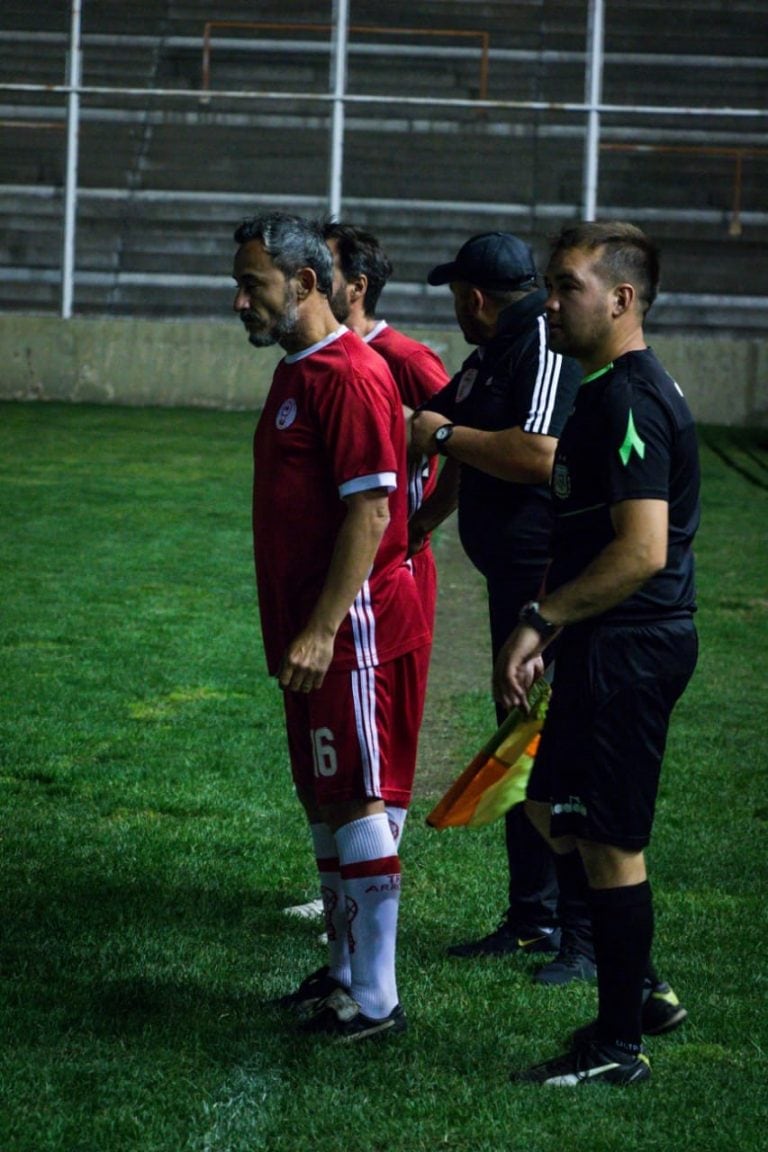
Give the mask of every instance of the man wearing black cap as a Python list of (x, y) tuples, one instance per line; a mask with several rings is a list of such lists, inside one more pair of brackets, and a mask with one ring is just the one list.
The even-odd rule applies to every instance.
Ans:
[[(477, 346), (454, 378), (413, 417), (412, 445), (429, 456), (438, 452), (446, 457), (437, 490), (411, 520), (412, 551), (458, 505), (460, 539), (468, 556), (487, 581), (493, 661), (526, 603), (537, 601), (550, 557), (551, 503), (548, 486), (557, 440), (572, 408), (581, 373), (576, 363), (548, 349), (544, 302), (547, 294), (537, 288), (535, 263), (530, 247), (511, 233), (493, 232), (471, 237), (452, 262), (435, 267), (427, 277), (431, 285), (450, 284), (456, 316), (467, 342)], [(558, 893), (551, 852), (519, 804), (507, 814), (506, 833), (509, 868), (509, 908), (499, 927), (485, 937), (450, 947), (449, 953), (457, 956), (504, 955), (518, 952), (559, 954), (535, 976), (539, 982), (561, 984), (594, 976), (588, 913), (584, 902), (559, 910), (561, 919), (569, 920), (562, 941), (555, 907)], [(497, 706), (499, 723), (506, 712)]]

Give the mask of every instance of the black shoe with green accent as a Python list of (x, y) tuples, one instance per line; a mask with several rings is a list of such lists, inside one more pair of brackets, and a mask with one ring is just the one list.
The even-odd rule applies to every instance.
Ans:
[(449, 946), (446, 950), (448, 955), (465, 958), (510, 955), (518, 952), (527, 953), (556, 953), (559, 946), (559, 930), (555, 928), (540, 928), (529, 930), (522, 930), (505, 920), (492, 932), (481, 938)]
[(319, 1008), (324, 1001), (336, 990), (342, 989), (342, 985), (331, 975), (327, 965), (306, 977), (295, 991), (284, 995), (270, 1002), (276, 1006), (291, 1011), (300, 1016), (310, 1015)]
[(642, 1012), (642, 1030), (645, 1035), (654, 1036), (670, 1031), (678, 1027), (687, 1017), (688, 1013), (668, 983), (660, 982), (645, 991)]
[[(677, 1028), (687, 1017), (687, 1012), (667, 982), (659, 982), (651, 988), (650, 984), (644, 991), (641, 1024), (643, 1034), (650, 1036), (660, 1035)], [(572, 1043), (576, 1045), (588, 1043), (594, 1041), (597, 1035), (597, 1021), (595, 1020), (573, 1031), (571, 1037)]]
[(372, 1018), (365, 1015), (356, 1001), (344, 989), (336, 989), (323, 1003), (319, 1010), (301, 1026), (303, 1032), (327, 1034), (338, 1042), (347, 1043), (378, 1036), (384, 1036), (404, 1032), (407, 1027), (407, 1020), (403, 1009), (398, 1003), (386, 1018), (379, 1019)]
[(592, 1043), (577, 1045), (561, 1056), (513, 1074), (511, 1078), (514, 1082), (563, 1087), (573, 1087), (589, 1083), (602, 1083), (625, 1086), (646, 1081), (650, 1076), (650, 1064), (645, 1053), (641, 1052), (634, 1056), (623, 1053), (611, 1045)]

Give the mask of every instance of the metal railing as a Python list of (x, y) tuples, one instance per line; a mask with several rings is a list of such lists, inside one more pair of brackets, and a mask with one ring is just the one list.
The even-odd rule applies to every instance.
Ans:
[(720, 147), (701, 145), (675, 145), (648, 143), (634, 143), (602, 142), (600, 151), (674, 154), (704, 157), (732, 158), (734, 163), (732, 202), (728, 229), (730, 235), (735, 237), (742, 235), (741, 206), (743, 179), (743, 165), (745, 159), (768, 156), (768, 148), (744, 147)]
[[(391, 37), (396, 36), (449, 39), (478, 40), (480, 45), (480, 61), (478, 85), (478, 100), (486, 100), (488, 92), (490, 33), (478, 30), (438, 29), (422, 29), (387, 26), (350, 25), (347, 29), (349, 33)], [(211, 90), (211, 59), (213, 44), (213, 29), (235, 28), (264, 31), (333, 33), (334, 28), (332, 24), (296, 23), (249, 21), (216, 21), (206, 21), (203, 32), (202, 69), (202, 100), (207, 101)], [(318, 51), (324, 52), (329, 49), (327, 45), (318, 45)]]
[[(703, 118), (712, 123), (722, 119), (757, 122), (768, 120), (768, 109), (758, 108), (635, 105), (631, 106), (603, 103), (599, 79), (602, 67), (602, 0), (591, 0), (585, 100), (568, 102), (540, 100), (488, 100), (490, 40), (487, 33), (452, 29), (434, 30), (352, 26), (346, 30), (374, 35), (477, 38), (481, 55), (478, 96), (469, 98), (363, 94), (337, 90), (325, 93), (228, 90), (213, 90), (210, 84), (213, 29), (228, 27), (332, 32), (334, 24), (279, 24), (272, 22), (207, 21), (203, 35), (203, 89), (85, 85), (81, 83), (82, 48), (79, 21), (81, 0), (73, 0), (68, 82), (64, 84), (0, 84), (0, 92), (61, 94), (67, 97), (67, 170), (65, 196), (64, 249), (62, 265), (62, 316), (71, 315), (74, 274), (74, 227), (77, 198), (77, 146), (81, 96), (176, 101), (296, 102), (348, 107), (398, 106), (436, 111), (465, 109), (513, 112), (548, 113), (585, 118), (586, 137), (582, 207), (585, 215), (593, 215), (597, 202), (597, 156), (600, 151), (674, 151), (734, 157), (735, 170), (729, 229), (732, 235), (740, 234), (743, 163), (746, 159), (764, 155), (768, 149), (748, 147), (679, 146), (659, 143), (611, 143), (600, 140), (601, 118), (618, 115), (626, 122), (633, 117)], [(8, 126), (35, 126), (19, 118), (6, 121)], [(36, 127), (60, 127), (53, 120)], [(332, 212), (336, 207), (332, 190), (329, 199)], [(333, 45), (317, 45), (327, 52)]]

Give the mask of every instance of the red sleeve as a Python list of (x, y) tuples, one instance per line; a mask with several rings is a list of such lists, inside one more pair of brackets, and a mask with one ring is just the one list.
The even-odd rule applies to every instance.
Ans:
[(320, 434), (324, 442), (333, 477), (338, 488), (364, 477), (398, 477), (398, 458), (392, 438), (397, 398), (392, 385), (388, 390), (386, 380), (378, 380), (375, 375), (363, 375), (350, 368), (345, 372), (328, 373), (320, 387), (313, 390), (312, 402)]
[(416, 408), (427, 402), (430, 398), (444, 387), (448, 381), (449, 377), (439, 357), (425, 346), (403, 361), (398, 372), (397, 382), (401, 398), (409, 407)]

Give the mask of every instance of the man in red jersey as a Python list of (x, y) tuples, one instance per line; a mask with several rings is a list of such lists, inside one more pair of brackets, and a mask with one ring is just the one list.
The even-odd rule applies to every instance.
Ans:
[(410, 800), (428, 664), (430, 630), (424, 618), (411, 568), (407, 562), (407, 504), (404, 419), (398, 391), (384, 362), (335, 318), (331, 310), (332, 258), (319, 227), (296, 216), (274, 213), (244, 221), (235, 232), (235, 307), (255, 347), (278, 343), (287, 354), (278, 365), (254, 438), (253, 531), (261, 623), (268, 668), (282, 687), (293, 779), (309, 820), (326, 915), (330, 962), (278, 1002), (300, 1014), (304, 1028), (352, 1040), (405, 1029), (405, 1016), (396, 991), (395, 959), (401, 868), (387, 808), (406, 809)]
[[(409, 409), (414, 409), (427, 401), (444, 387), (449, 378), (441, 359), (432, 349), (376, 318), (376, 310), (381, 293), (392, 272), (392, 265), (376, 237), (365, 229), (346, 223), (328, 221), (322, 228), (333, 257), (333, 288), (331, 307), (337, 320), (344, 323), (387, 362), (404, 405)], [(432, 630), (434, 626), (437, 590), (437, 570), (427, 535), (423, 548), (410, 559), (425, 617)], [(435, 488), (439, 459), (421, 455), (408, 460), (408, 513), (410, 518)], [(322, 899), (285, 908), (285, 913), (309, 919), (323, 914)], [(389, 806), (390, 822), (397, 842), (402, 833), (406, 811)]]
[[(445, 387), (449, 376), (439, 356), (428, 346), (413, 339), (376, 317), (376, 310), (381, 293), (392, 272), (392, 265), (375, 236), (367, 230), (342, 222), (329, 222), (324, 227), (324, 235), (334, 258), (334, 276), (331, 306), (336, 318), (347, 325), (387, 361), (403, 402), (408, 409), (416, 409)], [(438, 457), (420, 456), (409, 460), (408, 491), (408, 512), (411, 517), (435, 488), (438, 466)], [(427, 621), (433, 626), (437, 585), (435, 561), (427, 538), (424, 548), (412, 557), (413, 569)]]

